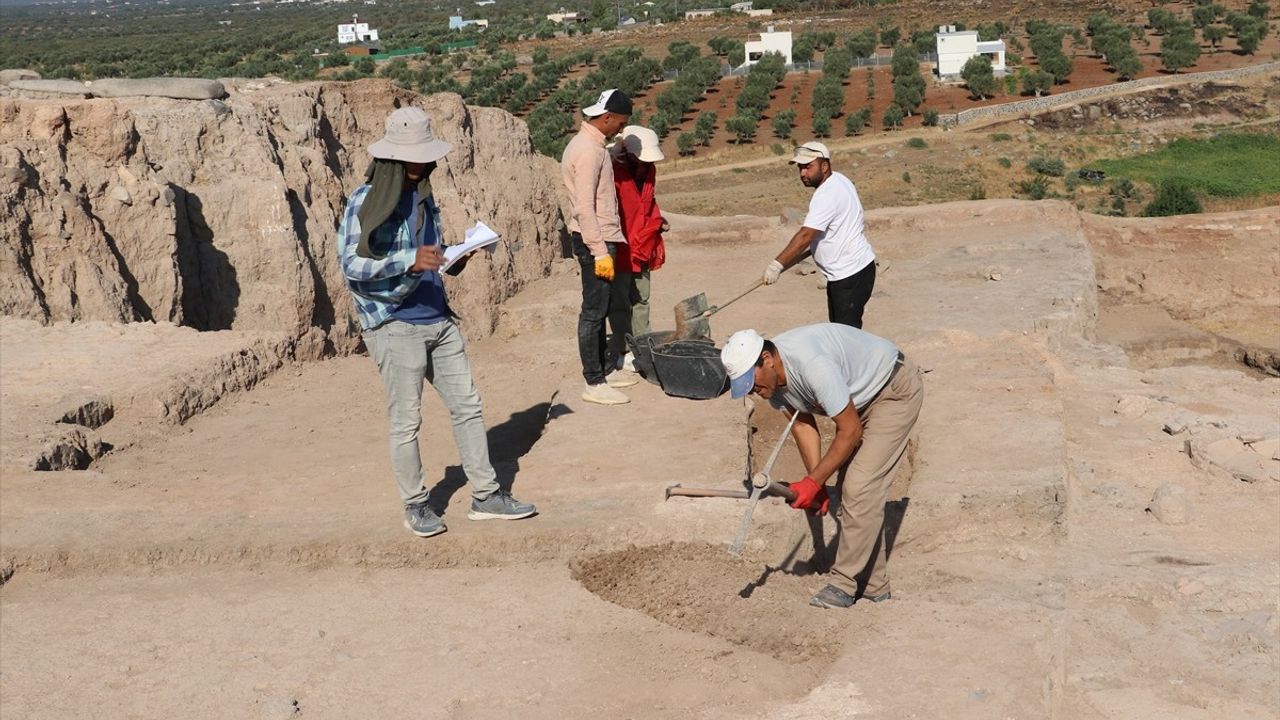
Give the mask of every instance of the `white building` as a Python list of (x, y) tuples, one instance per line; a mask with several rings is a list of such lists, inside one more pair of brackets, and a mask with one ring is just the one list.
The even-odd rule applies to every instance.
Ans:
[(978, 31), (956, 31), (954, 26), (939, 26), (936, 36), (936, 45), (938, 58), (937, 69), (939, 77), (955, 77), (959, 75), (965, 63), (974, 55), (986, 55), (991, 59), (993, 71), (997, 75), (1003, 75), (1006, 71), (1005, 59), (1006, 49), (1003, 40), (980, 42)]
[[(726, 11), (744, 14), (753, 17), (758, 17), (769, 16), (773, 14), (773, 9), (753, 9), (753, 1), (745, 1), (732, 4)], [(724, 12), (727, 9), (713, 8), (705, 8), (686, 11), (684, 14), (685, 19), (693, 19), (705, 17), (710, 17), (720, 12)]]
[(460, 30), (469, 26), (475, 26), (481, 28), (487, 28), (489, 23), (487, 19), (464, 20), (461, 15), (449, 16), (448, 23), (449, 29), (456, 30)]
[(560, 12), (546, 15), (546, 19), (554, 23), (562, 23), (583, 22), (587, 20), (586, 16), (581, 16), (576, 12), (565, 12), (562, 7)]
[(750, 66), (757, 62), (767, 53), (776, 53), (783, 56), (785, 64), (789, 66), (793, 63), (792, 54), (792, 33), (788, 31), (775, 32), (773, 26), (769, 26), (766, 32), (760, 35), (760, 40), (748, 40), (745, 44), (745, 61), (742, 67)]
[(352, 23), (346, 24), (338, 24), (337, 29), (337, 40), (339, 44), (345, 44), (359, 42), (378, 42), (378, 29), (371, 29), (368, 23), (358, 23), (358, 15), (353, 15)]

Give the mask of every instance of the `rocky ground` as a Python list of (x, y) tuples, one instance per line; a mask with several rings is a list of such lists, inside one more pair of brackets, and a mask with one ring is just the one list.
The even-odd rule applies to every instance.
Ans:
[[(1167, 244), (1200, 231), (1158, 220), (1100, 227), (1064, 203), (992, 201), (872, 211), (870, 228), (882, 264), (866, 328), (896, 341), (925, 371), (926, 399), (913, 460), (894, 486), (893, 602), (835, 613), (808, 607), (831, 534), (775, 500), (761, 503), (742, 559), (725, 552), (742, 516), (741, 500), (664, 498), (667, 485), (737, 487), (781, 426), (775, 412), (722, 398), (700, 402), (667, 397), (647, 382), (631, 390), (632, 404), (609, 409), (582, 403), (572, 339), (578, 281), (568, 261), (502, 304), (493, 332), (469, 345), (501, 480), (542, 512), (533, 520), (504, 524), (467, 522), (465, 488), (439, 402), (427, 402), (423, 446), (434, 498), (451, 530), (425, 542), (403, 531), (386, 455), (381, 389), (369, 358), (358, 355), (267, 371), (250, 392), (211, 386), (208, 374), (228, 348), (165, 326), (108, 333), (98, 326), (5, 324), (0, 544), (7, 581), (0, 592), (0, 685), (5, 717), (415, 717), (866, 718), (1271, 718), (1280, 708), (1280, 487), (1276, 379), (1236, 361), (1135, 352), (1106, 327), (1142, 325), (1112, 309), (1145, 302), (1204, 332), (1278, 348), (1259, 321), (1275, 301), (1276, 262), (1226, 249), (1249, 246), (1244, 227), (1276, 227), (1275, 210), (1197, 219), (1223, 228), (1215, 238), (1231, 293), (1189, 283), (1177, 304)], [(745, 288), (793, 228), (775, 217), (674, 218), (669, 266), (655, 275), (654, 325), (670, 327), (666, 308), (700, 290), (714, 303)], [(83, 470), (35, 471), (26, 464), (28, 439), (7, 422), (15, 410), (50, 425), (69, 387), (131, 399), (93, 433), (118, 447)], [(823, 299), (813, 277), (791, 273), (712, 318), (717, 340), (746, 325), (770, 334), (823, 317)], [(174, 383), (221, 399), (189, 417), (165, 419), (153, 403)], [(193, 359), (186, 373), (154, 363), (160, 341)], [(1141, 283), (1122, 265), (1159, 257)], [(776, 473), (794, 478), (798, 460), (788, 447)]]

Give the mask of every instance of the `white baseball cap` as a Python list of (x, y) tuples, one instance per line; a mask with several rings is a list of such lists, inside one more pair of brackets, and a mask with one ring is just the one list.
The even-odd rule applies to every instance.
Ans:
[(658, 162), (664, 160), (665, 156), (660, 147), (660, 141), (656, 132), (646, 127), (637, 125), (630, 125), (623, 128), (620, 134), (620, 139), (627, 151), (643, 162)]
[(607, 89), (602, 92), (594, 104), (582, 109), (583, 115), (589, 118), (594, 118), (608, 112), (629, 117), (633, 111), (633, 105), (630, 97), (619, 89)]
[(764, 338), (754, 329), (739, 330), (730, 337), (721, 351), (721, 361), (730, 380), (731, 398), (743, 398), (753, 390), (755, 369), (763, 348)]
[(794, 150), (794, 155), (789, 161), (790, 164), (806, 165), (816, 159), (825, 159), (830, 160), (831, 156), (829, 149), (825, 144), (815, 141), (810, 141), (799, 146)]

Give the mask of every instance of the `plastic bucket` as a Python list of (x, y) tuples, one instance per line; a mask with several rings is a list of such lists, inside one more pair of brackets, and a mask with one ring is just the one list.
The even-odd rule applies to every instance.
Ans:
[[(653, 349), (673, 341), (675, 335), (674, 331), (658, 331), (643, 334), (638, 336), (627, 336), (627, 341), (634, 358), (633, 363), (637, 371), (649, 381), (655, 384), (660, 384), (652, 356)], [(708, 345), (713, 345), (712, 340), (698, 338), (679, 342), (693, 342)]]
[(708, 399), (716, 397), (723, 393), (727, 387), (727, 376), (720, 359), (720, 351), (710, 342), (694, 340), (681, 340), (654, 347), (652, 351), (653, 361), (663, 391), (669, 395), (695, 399)]
[(646, 333), (638, 336), (627, 335), (627, 341), (633, 355), (633, 363), (638, 373), (654, 384), (659, 384), (652, 356), (652, 352), (654, 344), (662, 344), (670, 341), (674, 334), (672, 330)]

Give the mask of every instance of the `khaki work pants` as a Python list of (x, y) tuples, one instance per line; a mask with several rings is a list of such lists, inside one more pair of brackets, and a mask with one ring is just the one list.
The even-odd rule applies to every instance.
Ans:
[(861, 444), (842, 473), (840, 503), (836, 516), (839, 529), (839, 537), (830, 583), (851, 595), (876, 596), (888, 591), (887, 550), (885, 539), (885, 506), (890, 486), (907, 448), (908, 439), (919, 415), (923, 399), (923, 386), (918, 368), (909, 359), (898, 367), (887, 385), (861, 414), (864, 430)]

